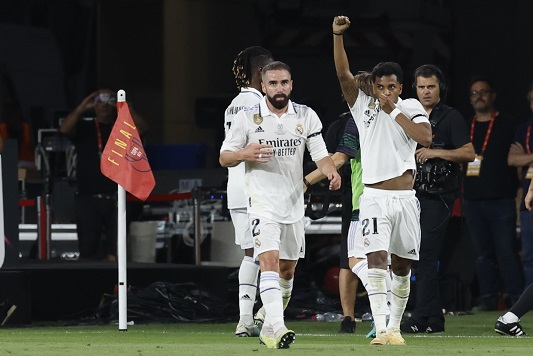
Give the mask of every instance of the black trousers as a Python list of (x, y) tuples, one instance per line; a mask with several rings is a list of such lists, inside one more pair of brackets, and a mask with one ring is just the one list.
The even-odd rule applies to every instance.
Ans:
[(423, 322), (440, 323), (444, 324), (444, 318), (442, 310), (439, 286), (438, 271), (438, 263), (446, 233), (447, 227), (451, 214), (454, 198), (453, 196), (430, 195), (417, 195), (420, 202), (421, 210), (420, 220), (421, 226), (421, 240), (419, 260), (416, 264), (416, 305), (412, 315), (414, 319)]
[[(80, 258), (87, 259), (100, 259), (108, 255), (117, 255), (117, 204), (114, 196), (97, 197), (99, 196), (78, 194), (76, 197), (76, 217), (78, 240), (80, 254)], [(105, 234), (105, 245), (101, 246), (102, 234)]]

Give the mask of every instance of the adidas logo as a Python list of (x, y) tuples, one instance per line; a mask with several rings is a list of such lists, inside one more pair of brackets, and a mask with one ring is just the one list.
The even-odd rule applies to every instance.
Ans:
[(251, 300), (250, 296), (247, 294), (244, 295), (239, 299), (244, 300)]
[(255, 131), (256, 133), (259, 132), (264, 132), (264, 130), (259, 126)]
[(416, 251), (417, 250), (413, 249), (407, 252), (409, 253), (407, 254), (416, 255)]

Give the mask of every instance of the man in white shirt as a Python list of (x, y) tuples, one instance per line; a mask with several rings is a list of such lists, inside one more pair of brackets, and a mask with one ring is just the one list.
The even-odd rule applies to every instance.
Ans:
[(295, 337), (294, 331), (288, 330), (284, 323), (282, 294), (279, 281), (280, 277), (286, 280), (292, 280), (297, 262), (305, 253), (303, 177), (303, 160), (306, 147), (322, 173), (327, 176), (330, 182), (330, 189), (335, 190), (340, 188), (341, 180), (333, 161), (329, 155), (321, 135), (322, 125), (316, 113), (309, 107), (292, 102), (289, 98), (292, 90), (291, 68), (283, 62), (272, 62), (262, 69), (262, 89), (266, 94), (259, 104), (249, 108), (242, 109), (235, 117), (220, 150), (220, 164), (225, 167), (232, 167), (244, 161), (246, 172), (244, 189), (248, 199), (249, 222), (254, 242), (254, 255), (259, 257), (261, 271), (260, 284), (260, 294), (266, 314), (259, 341), (269, 348), (289, 348)]
[[(362, 181), (365, 186), (360, 202), (360, 214), (363, 248), (368, 260), (368, 293), (376, 329), (376, 336), (370, 344), (377, 345), (406, 345), (400, 331), (400, 322), (409, 297), (410, 287), (411, 260), (418, 260), (420, 240), (420, 210), (413, 186), (416, 169), (415, 154), (417, 143), (427, 148), (431, 142), (431, 129), (426, 112), (420, 103), (415, 99), (402, 100), (399, 96), (402, 91), (403, 73), (400, 66), (393, 62), (382, 62), (375, 66), (371, 73), (361, 73), (355, 76), (351, 73), (343, 41), (343, 33), (350, 27), (350, 20), (345, 16), (336, 16), (332, 25), (334, 41), (334, 58), (336, 70), (342, 91), (359, 131), (361, 145)], [(387, 306), (387, 293), (386, 278), (389, 252), (392, 272), (390, 319), (386, 322)]]
[[(228, 207), (235, 231), (235, 243), (244, 250), (244, 256), (239, 269), (239, 321), (234, 334), (239, 337), (259, 337), (259, 329), (254, 325), (253, 312), (256, 296), (259, 266), (253, 256), (253, 240), (248, 222), (247, 207), (247, 201), (244, 191), (245, 164), (241, 163), (234, 167), (228, 167), (227, 199)], [(273, 57), (269, 51), (259, 46), (253, 46), (245, 49), (239, 53), (232, 68), (237, 87), (241, 91), (232, 101), (225, 112), (224, 128), (227, 135), (231, 127), (235, 115), (245, 107), (257, 105), (263, 97), (261, 90), (261, 70), (267, 64), (273, 61)]]

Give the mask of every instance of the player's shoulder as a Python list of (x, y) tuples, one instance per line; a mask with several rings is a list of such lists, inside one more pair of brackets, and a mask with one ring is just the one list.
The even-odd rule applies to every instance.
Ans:
[(422, 105), (418, 100), (413, 98), (408, 98), (410, 99), (403, 99), (399, 104), (399, 105), (402, 109), (411, 110), (421, 110), (425, 111)]
[(251, 105), (247, 106), (243, 106), (239, 112), (240, 113), (243, 115), (249, 115), (252, 113), (259, 111), (259, 104), (258, 103)]
[(402, 112), (408, 116), (412, 120), (416, 119), (420, 122), (424, 121), (429, 122), (428, 115), (421, 103), (416, 99), (407, 99), (401, 100), (398, 104), (398, 106)]
[[(318, 117), (315, 111), (309, 106), (305, 104), (296, 103), (291, 101), (289, 104), (292, 108), (295, 114), (304, 119), (309, 117), (314, 116)], [(289, 110), (290, 112), (290, 107)]]
[(294, 109), (295, 111), (302, 110), (307, 110), (311, 109), (310, 107), (305, 104), (302, 104), (291, 101), (290, 104)]

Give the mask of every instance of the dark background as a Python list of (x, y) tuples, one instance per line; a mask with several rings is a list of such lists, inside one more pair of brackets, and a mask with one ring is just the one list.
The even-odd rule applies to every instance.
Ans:
[(240, 50), (251, 45), (261, 45), (269, 49), (277, 59), (287, 62), (293, 69), (294, 88), (293, 99), (314, 108), (323, 119), (325, 126), (346, 109), (340, 98), (340, 91), (333, 66), (331, 25), (334, 15), (345, 14), (351, 18), (352, 26), (344, 37), (352, 70), (369, 70), (379, 61), (391, 60), (401, 63), (405, 73), (404, 98), (413, 96), (410, 78), (414, 69), (425, 62), (441, 66), (448, 78), (450, 90), (448, 103), (457, 107), (465, 116), (471, 114), (467, 93), (470, 78), (480, 74), (492, 77), (498, 96), (498, 108), (520, 118), (528, 115), (528, 105), (524, 97), (533, 78), (531, 67), (533, 52), (530, 36), (530, 18), (533, 6), (529, 1), (463, 0), (327, 0), (2, 0), (0, 4), (0, 102), (11, 96), (20, 102), (25, 120), (30, 123), (34, 132), (39, 128), (54, 126), (62, 112), (73, 108), (96, 87), (125, 88), (129, 100), (152, 124), (146, 139), (149, 144), (204, 144), (210, 149), (207, 167), (217, 167), (216, 156), (222, 138), (223, 108), (236, 93), (231, 70), (233, 59)]
[[(30, 125), (35, 136), (39, 128), (58, 127), (58, 120), (96, 88), (126, 89), (128, 101), (150, 122), (151, 129), (146, 137), (146, 144), (187, 145), (200, 144), (207, 148), (207, 161), (197, 169), (218, 167), (217, 157), (223, 134), (223, 111), (236, 91), (231, 69), (236, 54), (245, 47), (259, 45), (268, 48), (276, 58), (292, 66), (294, 83), (293, 100), (312, 106), (318, 113), (326, 126), (348, 108), (343, 103), (333, 64), (331, 25), (334, 15), (350, 16), (353, 24), (344, 37), (352, 71), (369, 70), (379, 61), (397, 61), (404, 69), (404, 98), (412, 97), (412, 71), (421, 64), (432, 63), (442, 68), (448, 79), (449, 89), (448, 103), (457, 107), (466, 117), (472, 114), (468, 100), (468, 84), (472, 77), (482, 74), (492, 78), (498, 97), (496, 104), (499, 109), (522, 119), (529, 115), (526, 93), (533, 78), (531, 63), (533, 56), (530, 21), (533, 2), (523, 0), (211, 0), (0, 0), (0, 105), (10, 98), (19, 102), (24, 118)], [(458, 253), (451, 264), (458, 266), (472, 259)], [(186, 148), (173, 155), (176, 161), (191, 154)], [(454, 242), (460, 252), (468, 251), (468, 246), (462, 240)], [(176, 176), (173, 171), (170, 180), (175, 184)], [(455, 235), (461, 236), (462, 224)]]

